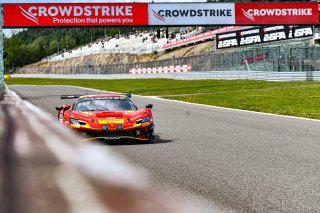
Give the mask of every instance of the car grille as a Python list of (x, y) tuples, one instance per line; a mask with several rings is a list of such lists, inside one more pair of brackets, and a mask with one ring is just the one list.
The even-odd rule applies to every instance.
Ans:
[[(102, 132), (83, 131), (81, 132), (85, 132), (88, 136), (89, 135), (93, 137), (119, 137), (123, 136), (136, 137), (136, 129), (134, 130), (126, 131), (122, 131)], [(139, 129), (141, 130), (143, 135), (147, 134), (146, 133), (144, 129)]]

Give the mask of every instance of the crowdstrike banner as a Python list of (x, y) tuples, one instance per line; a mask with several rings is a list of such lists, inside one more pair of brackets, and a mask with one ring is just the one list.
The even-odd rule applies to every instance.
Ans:
[[(74, 26), (130, 26), (134, 25), (139, 26), (177, 26), (208, 25), (259, 25), (304, 24), (319, 24), (319, 18), (318, 3), (224, 3), (159, 3), (155, 4), (139, 3), (92, 3), (94, 0), (89, 3), (74, 3), (66, 0), (65, 3), (40, 3), (36, 0), (32, 0), (28, 1), (24, 0), (0, 0), (3, 4), (4, 12), (4, 27), (40, 27), (59, 26), (63, 27)], [(34, 2), (26, 5), (25, 2)], [(51, 0), (59, 2), (61, 0)], [(18, 4), (15, 2), (22, 2)]]
[(235, 24), (235, 12), (233, 3), (189, 3), (183, 3), (178, 4), (149, 4), (149, 10), (148, 8), (149, 18), (149, 25), (177, 26), (182, 25), (220, 25), (224, 24), (227, 25), (231, 25)]
[(303, 3), (294, 2), (296, 3), (293, 3), (238, 3), (235, 4), (236, 8), (236, 24), (254, 25), (271, 24), (319, 24), (318, 3), (315, 2)]
[(10, 27), (21, 26), (25, 27), (34, 26), (34, 27), (41, 26), (92, 26), (115, 25), (115, 26), (122, 25), (148, 25), (147, 4), (9, 4), (4, 6), (4, 27)]

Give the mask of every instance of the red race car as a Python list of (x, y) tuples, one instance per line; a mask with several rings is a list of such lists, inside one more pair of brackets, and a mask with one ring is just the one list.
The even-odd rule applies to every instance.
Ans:
[(60, 99), (68, 99), (79, 98), (72, 106), (68, 105), (64, 105), (61, 107), (55, 107), (58, 112), (58, 121), (63, 125), (79, 131), (86, 138), (83, 140), (103, 139), (107, 140), (120, 139), (133, 139), (151, 141), (154, 136), (154, 127), (153, 118), (151, 110), (153, 106), (152, 104), (147, 105), (144, 109), (138, 109), (136, 105), (132, 102), (130, 94), (123, 95), (121, 94), (101, 94), (97, 95), (86, 95), (82, 96), (78, 95), (62, 95)]

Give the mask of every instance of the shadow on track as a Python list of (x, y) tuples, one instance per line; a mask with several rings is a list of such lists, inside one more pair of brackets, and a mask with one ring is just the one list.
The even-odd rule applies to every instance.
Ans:
[(157, 135), (155, 135), (153, 140), (151, 142), (149, 141), (131, 140), (122, 140), (124, 139), (118, 140), (97, 140), (97, 144), (98, 143), (102, 145), (137, 145), (146, 145), (161, 144), (174, 142), (174, 141), (178, 139), (166, 140), (162, 139)]

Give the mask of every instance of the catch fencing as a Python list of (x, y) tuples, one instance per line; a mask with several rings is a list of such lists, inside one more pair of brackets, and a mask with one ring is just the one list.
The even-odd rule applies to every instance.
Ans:
[(314, 71), (320, 71), (320, 47), (307, 47), (308, 41), (307, 39), (302, 40), (275, 42), (273, 46), (269, 44), (259, 45), (238, 49), (232, 49), (217, 51), (207, 54), (192, 56), (177, 58), (174, 57), (170, 59), (156, 61), (136, 63), (126, 64), (91, 64), (84, 66), (49, 66), (45, 67), (35, 66), (31, 66), (18, 69), (16, 73), (50, 74), (124, 74), (128, 73), (130, 69), (135, 69), (151, 67), (158, 67), (173, 66), (183, 64), (192, 64), (192, 72), (211, 71), (242, 70), (248, 70), (278, 72)]

